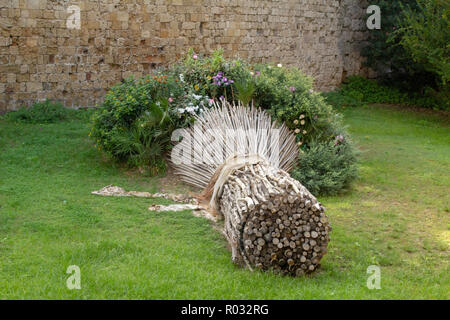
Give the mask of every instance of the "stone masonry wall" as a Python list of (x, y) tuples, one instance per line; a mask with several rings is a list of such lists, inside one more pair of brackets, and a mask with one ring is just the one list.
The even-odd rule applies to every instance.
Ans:
[[(115, 0), (78, 1), (57, 0), (0, 0), (0, 112), (16, 109), (22, 105), (47, 98), (58, 100), (71, 107), (93, 106), (102, 101), (106, 91), (111, 85), (132, 74), (139, 76), (149, 73), (153, 69), (176, 60), (191, 47), (198, 53), (209, 53), (219, 47), (223, 48), (227, 57), (238, 55), (254, 62), (272, 62), (299, 66), (305, 73), (314, 77), (317, 90), (329, 90), (335, 88), (345, 76), (363, 72), (359, 48), (365, 39), (364, 1), (358, 0), (142, 0), (119, 1)], [(72, 5), (80, 6), (81, 29), (69, 29), (66, 21), (72, 13), (67, 10)]]

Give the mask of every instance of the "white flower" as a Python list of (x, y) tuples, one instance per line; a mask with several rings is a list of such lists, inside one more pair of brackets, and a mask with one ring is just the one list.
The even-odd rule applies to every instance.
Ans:
[(195, 108), (193, 107), (188, 107), (187, 106), (186, 111), (192, 114), (193, 112), (194, 114)]
[(276, 66), (280, 68), (282, 67), (282, 64), (280, 63)]
[(311, 89), (309, 91), (310, 94), (314, 93), (314, 91), (315, 90)]
[(254, 73), (254, 72), (250, 72), (250, 73), (253, 77)]
[(203, 97), (200, 95), (196, 95), (194, 94), (192, 95), (194, 99), (199, 100)]
[(179, 107), (178, 112), (182, 114), (183, 112), (184, 114), (185, 109), (180, 108)]
[(179, 77), (180, 81), (184, 83), (184, 75), (183, 74), (179, 74)]

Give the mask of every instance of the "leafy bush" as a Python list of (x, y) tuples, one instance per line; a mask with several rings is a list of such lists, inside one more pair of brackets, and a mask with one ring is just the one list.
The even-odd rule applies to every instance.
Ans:
[(336, 194), (348, 188), (350, 184), (357, 176), (356, 155), (350, 143), (346, 142), (347, 137), (342, 136), (338, 136), (334, 142), (325, 142), (319, 143), (314, 141), (310, 143), (309, 152), (301, 152), (299, 156), (297, 167), (291, 173), (292, 177), (298, 180), (313, 193), (332, 194)]
[(112, 87), (102, 104), (92, 118), (92, 129), (90, 135), (96, 142), (96, 146), (109, 154), (114, 158), (122, 162), (126, 162), (132, 166), (147, 166), (161, 169), (163, 153), (167, 150), (169, 144), (167, 140), (176, 124), (173, 119), (172, 111), (169, 107), (170, 102), (180, 98), (184, 92), (178, 79), (170, 78), (166, 75), (159, 74), (153, 76), (149, 76), (136, 80), (129, 78)]
[(211, 102), (209, 97), (194, 93), (194, 89), (181, 77), (177, 74), (172, 72), (160, 72), (136, 80), (132, 77), (124, 80), (111, 88), (102, 104), (92, 118), (92, 129), (90, 135), (95, 141), (98, 148), (103, 150), (113, 158), (120, 162), (124, 162), (131, 166), (146, 167), (153, 173), (164, 171), (164, 153), (170, 149), (170, 135), (175, 128), (183, 127), (192, 122), (192, 116), (200, 112), (205, 108), (210, 106)]
[(323, 92), (322, 95), (325, 99), (327, 103), (331, 105), (337, 109), (344, 107), (356, 107), (361, 106), (362, 102), (350, 96), (345, 95), (341, 89), (336, 90), (328, 92)]
[(450, 47), (449, 43), (450, 35), (450, 2), (447, 0), (418, 0), (418, 7), (416, 10), (410, 7), (406, 8), (400, 23), (400, 28), (389, 38), (391, 42), (398, 41), (415, 63), (436, 76), (439, 80), (440, 84), (445, 86), (450, 79)]
[(23, 107), (16, 111), (11, 112), (6, 114), (5, 118), (11, 121), (19, 122), (24, 123), (52, 123), (66, 120), (72, 117), (77, 116), (75, 110), (64, 108), (62, 104), (58, 102), (52, 102), (48, 99), (42, 102), (38, 102), (29, 107)]
[(344, 129), (339, 115), (333, 111), (320, 94), (313, 91), (312, 87), (313, 83), (312, 79), (304, 75), (301, 71), (296, 68), (285, 68), (281, 66), (261, 65), (256, 67), (258, 72), (255, 76), (255, 88), (254, 101), (256, 105), (268, 110), (276, 120), (283, 122), (296, 133), (298, 142), (302, 144), (302, 146), (306, 151), (309, 142), (314, 140), (323, 141), (331, 141), (338, 135), (344, 133)]
[(374, 80), (369, 80), (359, 76), (351, 76), (346, 79), (339, 90), (329, 93), (321, 94), (326, 98), (327, 102), (336, 107), (349, 106), (359, 106), (363, 104), (381, 103), (388, 104), (398, 104), (408, 106), (417, 106), (445, 110), (449, 110), (449, 99), (442, 96), (444, 91), (440, 92), (441, 96), (439, 96), (431, 90), (425, 96), (418, 93), (403, 92), (396, 88), (380, 84)]
[(130, 127), (125, 127), (121, 130), (116, 131), (111, 136), (111, 153), (117, 158), (126, 160), (130, 166), (147, 167), (151, 170), (152, 175), (159, 173), (165, 170), (165, 164), (162, 157), (166, 151), (170, 150), (170, 141), (171, 133), (174, 128), (174, 124), (169, 114), (168, 105), (168, 100), (162, 100), (150, 104), (149, 109), (144, 112)]
[(366, 57), (366, 65), (376, 71), (378, 81), (382, 84), (398, 88), (405, 97), (401, 102), (388, 102), (448, 110), (450, 106), (449, 98), (450, 90), (445, 84), (450, 76), (450, 64), (448, 40), (450, 36), (449, 25), (450, 3), (445, 0), (375, 0), (370, 3), (380, 6), (382, 14), (382, 24), (380, 30), (371, 30), (366, 46), (361, 51), (362, 55)]

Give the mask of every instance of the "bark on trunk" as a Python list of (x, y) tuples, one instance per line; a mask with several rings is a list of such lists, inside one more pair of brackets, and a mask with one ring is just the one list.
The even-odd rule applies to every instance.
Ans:
[(228, 177), (216, 199), (219, 211), (223, 215), (225, 222), (224, 232), (232, 249), (232, 259), (235, 263), (247, 265), (250, 269), (257, 268), (264, 270), (272, 269), (277, 273), (287, 274), (297, 276), (312, 272), (320, 267), (320, 260), (327, 251), (327, 246), (331, 229), (323, 207), (311, 193), (297, 181), (289, 176), (285, 171), (275, 168), (264, 162), (247, 165), (234, 171)]

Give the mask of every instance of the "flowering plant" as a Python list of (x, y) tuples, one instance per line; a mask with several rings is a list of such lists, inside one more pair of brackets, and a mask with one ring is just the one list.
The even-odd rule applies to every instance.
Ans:
[(205, 95), (198, 95), (192, 92), (190, 92), (184, 96), (184, 98), (181, 103), (177, 105), (175, 109), (176, 113), (179, 118), (188, 118), (196, 114), (200, 114), (207, 108), (211, 107), (213, 103), (212, 99)]

